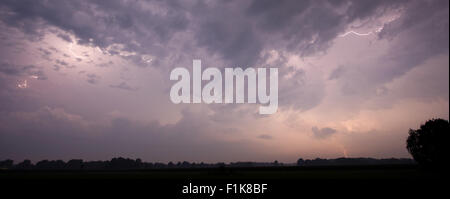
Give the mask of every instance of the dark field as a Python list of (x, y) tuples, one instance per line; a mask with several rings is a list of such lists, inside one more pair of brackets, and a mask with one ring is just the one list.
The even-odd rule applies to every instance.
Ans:
[(213, 197), (220, 198), (276, 198), (281, 195), (289, 196), (310, 195), (321, 197), (343, 196), (348, 197), (367, 197), (361, 194), (373, 196), (395, 195), (404, 197), (409, 196), (431, 196), (441, 193), (445, 194), (446, 189), (444, 182), (447, 172), (419, 170), (416, 165), (396, 166), (364, 166), (306, 167), (224, 168), (194, 169), (168, 169), (146, 170), (111, 171), (8, 171), (4, 170), (0, 172), (0, 179), (2, 186), (6, 190), (14, 189), (33, 190), (32, 193), (62, 192), (66, 193), (81, 194), (87, 191), (92, 194), (109, 195), (123, 194), (127, 195), (142, 194), (150, 196), (160, 195), (160, 198), (214, 198), (207, 195), (197, 194), (181, 194), (182, 187), (190, 183), (200, 185), (216, 185), (225, 189), (227, 184), (252, 183), (268, 184), (268, 191), (263, 194), (232, 194), (218, 193)]
[(244, 168), (226, 168), (184, 169), (163, 169), (141, 170), (106, 170), (92, 171), (42, 170), (6, 170), (0, 171), (0, 179), (4, 180), (9, 179), (14, 180), (18, 179), (29, 180), (100, 180), (104, 179), (127, 180), (149, 180), (170, 179), (215, 180), (219, 179), (224, 180), (243, 179), (266, 180), (264, 179), (276, 180), (280, 180), (284, 179), (289, 180), (297, 179), (310, 180), (360, 180), (364, 179), (381, 180), (423, 180), (440, 179), (442, 176), (440, 172), (436, 172), (418, 169), (417, 166), (402, 166), (397, 165), (393, 166), (326, 166), (322, 167), (318, 166), (312, 167), (266, 167)]

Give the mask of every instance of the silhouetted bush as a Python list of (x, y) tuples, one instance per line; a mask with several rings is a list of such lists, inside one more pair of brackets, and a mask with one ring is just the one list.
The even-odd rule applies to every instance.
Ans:
[(51, 161), (46, 160), (42, 160), (42, 161), (37, 162), (35, 166), (34, 167), (35, 169), (52, 170), (56, 170), (63, 169), (65, 166), (65, 162), (61, 160)]
[(133, 159), (118, 157), (120, 158), (113, 158), (110, 162), (108, 167), (109, 169), (120, 170), (140, 169), (141, 165), (142, 164), (140, 159), (134, 160)]
[(297, 165), (299, 166), (303, 166), (305, 163), (305, 161), (301, 158), (300, 157), (297, 161)]
[(415, 130), (411, 129), (409, 131), (409, 136), (407, 139), (407, 149), (414, 159), (416, 161), (421, 165), (425, 167), (442, 167), (448, 164), (449, 148), (448, 144), (450, 140), (450, 134), (449, 121), (441, 119), (433, 119), (428, 121), (424, 124), (420, 126), (420, 128)]
[(65, 168), (65, 169), (76, 170), (83, 169), (84, 165), (83, 164), (83, 160), (79, 159), (73, 159), (71, 160), (70, 160), (66, 163)]
[(8, 169), (12, 168), (13, 164), (13, 160), (7, 159), (8, 160), (0, 161), (0, 169)]
[(14, 169), (20, 169), (22, 170), (33, 169), (34, 165), (32, 164), (30, 160), (24, 160), (24, 161), (13, 166)]

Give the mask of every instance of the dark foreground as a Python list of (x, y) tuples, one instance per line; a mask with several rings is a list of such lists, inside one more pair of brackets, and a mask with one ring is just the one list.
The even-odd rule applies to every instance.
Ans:
[[(391, 166), (303, 167), (232, 168), (188, 169), (180, 169), (121, 171), (41, 171), (35, 170), (31, 171), (7, 170), (0, 171), (1, 192), (10, 192), (14, 194), (41, 195), (58, 197), (71, 196), (123, 196), (129, 198), (139, 197), (144, 198), (188, 198), (278, 198), (282, 195), (292, 198), (333, 197), (342, 196), (346, 198), (387, 197), (397, 196), (402, 198), (423, 196), (429, 198), (448, 195), (447, 187), (445, 181), (447, 172), (422, 170), (413, 165), (401, 166), (402, 165)], [(217, 188), (213, 196), (209, 193), (182, 193), (183, 186), (216, 186)], [(262, 184), (267, 184), (263, 194)], [(243, 190), (239, 186), (244, 186)]]

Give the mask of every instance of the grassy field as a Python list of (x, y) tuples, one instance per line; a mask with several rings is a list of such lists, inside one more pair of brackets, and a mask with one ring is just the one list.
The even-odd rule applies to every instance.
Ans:
[(6, 170), (0, 171), (0, 179), (33, 179), (37, 180), (42, 179), (191, 179), (195, 180), (228, 179), (270, 179), (272, 180), (285, 179), (289, 180), (294, 179), (318, 179), (352, 180), (389, 179), (407, 180), (422, 179), (438, 179), (442, 177), (441, 172), (423, 170), (419, 169), (414, 165), (396, 165), (388, 166), (384, 165), (382, 166), (352, 166), (300, 167), (293, 166), (291, 167), (265, 167), (243, 168), (207, 168), (201, 169), (197, 168), (193, 169), (163, 169), (141, 170), (122, 170), (118, 171), (110, 170), (87, 171), (81, 170), (77, 171), (59, 170)]

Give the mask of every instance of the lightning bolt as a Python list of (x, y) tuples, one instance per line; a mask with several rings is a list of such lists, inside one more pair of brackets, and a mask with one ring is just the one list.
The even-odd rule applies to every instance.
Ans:
[(352, 30), (345, 33), (341, 35), (338, 36), (340, 37), (344, 37), (350, 34), (353, 34), (359, 36), (368, 36), (372, 34), (380, 32), (383, 28), (384, 27), (381, 27), (377, 28), (374, 32), (372, 31), (365, 33), (360, 33)]
[(343, 153), (345, 158), (348, 158), (347, 150), (344, 148), (343, 149)]
[(359, 36), (367, 36), (372, 34), (372, 32), (364, 33), (359, 33), (354, 31), (350, 31), (344, 34), (338, 36), (340, 37), (344, 37), (350, 34), (353, 34)]

